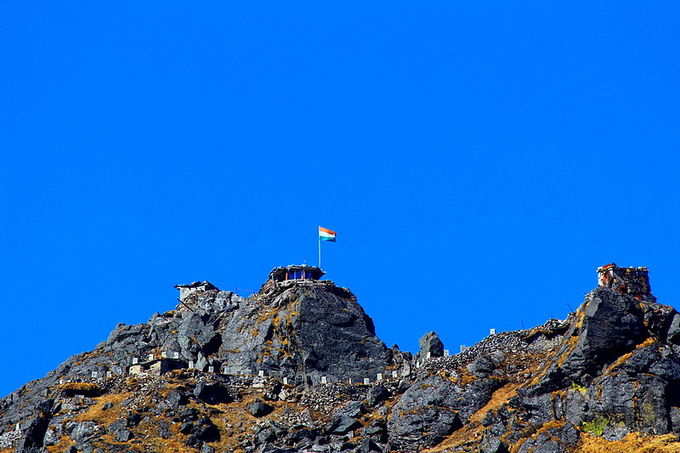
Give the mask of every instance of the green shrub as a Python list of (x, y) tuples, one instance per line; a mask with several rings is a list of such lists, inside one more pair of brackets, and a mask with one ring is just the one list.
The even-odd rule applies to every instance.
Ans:
[(588, 422), (583, 422), (582, 427), (583, 431), (598, 436), (602, 436), (606, 428), (609, 424), (609, 419), (603, 416), (597, 416), (592, 420)]
[(571, 387), (571, 389), (579, 392), (584, 395), (587, 393), (588, 389), (585, 387), (574, 382), (572, 382)]

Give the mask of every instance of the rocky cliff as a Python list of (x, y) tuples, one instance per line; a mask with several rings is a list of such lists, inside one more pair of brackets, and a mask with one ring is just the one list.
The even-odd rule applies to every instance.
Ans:
[(373, 324), (350, 291), (326, 280), (268, 281), (256, 295), (246, 298), (205, 283), (180, 286), (184, 293), (175, 311), (154, 315), (146, 324), (120, 325), (95, 350), (72, 357), (42, 379), (36, 380), (0, 400), (0, 452), (341, 452), (579, 452), (680, 452), (680, 318), (675, 309), (613, 287), (599, 287), (589, 293), (581, 306), (564, 321), (551, 320), (533, 329), (495, 334), (459, 354), (447, 356), (437, 334), (429, 333), (421, 339), (421, 351), (415, 355), (386, 347), (376, 336)]

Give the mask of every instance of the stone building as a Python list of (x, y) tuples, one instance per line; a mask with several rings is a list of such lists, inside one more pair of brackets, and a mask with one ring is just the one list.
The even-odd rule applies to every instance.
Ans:
[(598, 278), (598, 286), (611, 289), (621, 294), (629, 295), (635, 297), (636, 299), (653, 301), (655, 299), (651, 292), (651, 288), (649, 282), (648, 267), (619, 267), (614, 262), (597, 268)]

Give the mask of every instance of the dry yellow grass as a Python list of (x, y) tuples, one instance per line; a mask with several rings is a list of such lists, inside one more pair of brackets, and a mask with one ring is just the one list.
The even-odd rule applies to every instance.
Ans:
[(581, 434), (581, 443), (574, 453), (680, 453), (680, 442), (677, 436), (671, 434), (654, 436), (646, 436), (636, 433), (628, 434), (623, 440), (617, 441), (608, 441), (602, 438), (585, 433)]
[(50, 453), (61, 453), (67, 450), (70, 446), (74, 446), (76, 444), (70, 438), (66, 436), (62, 436), (57, 443), (51, 446), (47, 447), (47, 451)]
[(471, 416), (470, 423), (481, 422), (484, 417), (489, 411), (497, 409), (507, 402), (516, 395), (516, 391), (520, 384), (507, 384), (494, 392), (487, 404), (480, 409)]
[[(551, 429), (556, 428), (560, 428), (565, 425), (565, 421), (561, 420), (553, 420), (544, 424), (537, 430), (527, 437), (524, 438), (510, 447), (510, 453), (517, 453), (525, 442), (530, 439), (533, 439), (537, 437), (541, 434)], [(555, 438), (554, 440), (560, 440)]]
[[(115, 422), (121, 416), (121, 412), (119, 403), (125, 399), (131, 396), (131, 393), (108, 394), (95, 399), (96, 403), (83, 413), (74, 418), (75, 421), (85, 421), (92, 420), (104, 425)], [(113, 403), (113, 407), (106, 410), (103, 409), (103, 406), (108, 403)]]

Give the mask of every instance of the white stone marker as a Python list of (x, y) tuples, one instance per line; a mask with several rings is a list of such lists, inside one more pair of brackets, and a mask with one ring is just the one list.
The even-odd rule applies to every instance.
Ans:
[(382, 373), (378, 373), (377, 376), (377, 381), (382, 381), (383, 379), (383, 375)]
[(208, 372), (210, 373), (214, 373), (214, 366), (209, 366), (208, 368)]
[(155, 357), (154, 358), (154, 354), (149, 354), (147, 358), (147, 361), (153, 361)]
[(162, 351), (161, 354), (161, 358), (166, 358), (168, 357), (168, 353), (166, 351)]
[(490, 337), (491, 336), (496, 335), (496, 330), (495, 328), (491, 328), (489, 332)]
[(352, 385), (352, 378), (348, 378), (348, 384), (351, 385)]
[(370, 379), (368, 378), (364, 378), (363, 381), (364, 385), (369, 385), (370, 383)]
[(139, 360), (137, 357), (133, 357), (132, 359), (132, 363), (133, 365), (138, 364)]
[(284, 385), (288, 385), (288, 379), (287, 377), (283, 377), (283, 383)]
[(394, 378), (398, 378), (398, 373), (399, 375), (398, 371), (394, 370), (392, 372), (392, 377)]
[(447, 349), (445, 349), (444, 352), (444, 356), (448, 356), (450, 355), (450, 351)]
[(177, 359), (181, 358), (180, 357), (179, 354), (180, 353), (176, 351), (172, 353), (172, 358)]
[(106, 377), (109, 378), (111, 378), (113, 374), (112, 371), (107, 371), (106, 373)]
[(192, 360), (190, 360), (188, 364), (188, 368), (191, 369), (195, 368), (194, 367), (194, 361)]
[(59, 379), (59, 384), (62, 385), (64, 384), (64, 379), (62, 378)]
[(98, 378), (98, 372), (96, 371), (92, 371), (91, 376), (93, 378)]
[(321, 384), (327, 384), (327, 378), (326, 376), (322, 376), (321, 379)]
[(265, 375), (265, 374), (264, 370), (260, 370), (259, 372), (258, 370), (258, 376), (260, 377), (264, 377)]
[(428, 351), (427, 354), (426, 358), (429, 359), (431, 358), (431, 352)]

